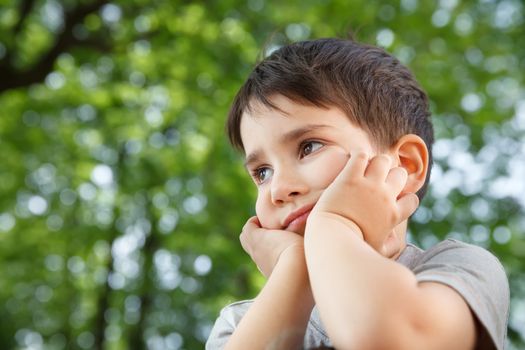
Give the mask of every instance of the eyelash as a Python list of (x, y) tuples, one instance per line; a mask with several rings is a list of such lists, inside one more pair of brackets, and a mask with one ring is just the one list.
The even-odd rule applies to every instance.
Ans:
[(263, 181), (265, 180), (260, 180), (260, 174), (262, 170), (269, 170), (270, 168), (266, 166), (261, 166), (251, 171), (251, 175), (255, 182), (259, 185), (265, 182)]
[[(324, 146), (325, 145), (321, 142), (316, 140), (306, 140), (302, 142), (301, 142), (299, 146), (299, 155), (302, 159), (303, 158), (313, 153), (314, 153)], [(256, 183), (258, 185), (262, 184), (266, 181), (265, 180), (261, 180), (261, 172), (265, 170), (271, 170), (271, 168), (267, 166), (261, 166), (256, 168), (250, 172), (252, 177)], [(311, 150), (310, 152), (306, 154), (305, 151), (305, 147), (313, 144), (319, 144), (320, 146), (319, 148)]]
[[(306, 140), (302, 142), (301, 143), (299, 147), (299, 153), (301, 157), (307, 156), (308, 155), (314, 153), (325, 145), (321, 142), (317, 140)], [(307, 154), (304, 153), (305, 146), (309, 145), (313, 145), (311, 144), (317, 144), (321, 145), (320, 147), (311, 151)]]

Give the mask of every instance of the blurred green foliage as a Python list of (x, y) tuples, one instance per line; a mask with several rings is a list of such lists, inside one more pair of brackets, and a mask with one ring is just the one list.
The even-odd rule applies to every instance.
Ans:
[(425, 248), (448, 236), (487, 247), (501, 259), (509, 275), (512, 291), (512, 308), (509, 326), (510, 350), (525, 347), (525, 148), (524, 144), (525, 124), (525, 46), (524, 3), (518, 0), (363, 1), (327, 0), (278, 1), (250, 0), (193, 1), (5, 0), (0, 2), (0, 340), (4, 349), (200, 349), (221, 307), (234, 300), (253, 297), (264, 281), (238, 243), (238, 232), (253, 209), (255, 191), (241, 165), (240, 157), (229, 148), (222, 128), (230, 101), (258, 58), (285, 43), (310, 38), (345, 36), (350, 28), (359, 40), (384, 47), (412, 69), (431, 98), (437, 139), (431, 190), (412, 221), (410, 239)]

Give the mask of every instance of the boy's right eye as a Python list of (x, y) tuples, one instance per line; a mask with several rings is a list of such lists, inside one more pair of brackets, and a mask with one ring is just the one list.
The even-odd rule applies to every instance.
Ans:
[(274, 171), (270, 168), (266, 167), (261, 167), (256, 169), (252, 172), (252, 176), (257, 184), (261, 184), (263, 183), (270, 178), (273, 172)]

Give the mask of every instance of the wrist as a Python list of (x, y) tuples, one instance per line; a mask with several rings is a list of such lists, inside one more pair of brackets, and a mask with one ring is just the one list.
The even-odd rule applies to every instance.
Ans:
[(278, 265), (284, 265), (282, 264), (291, 265), (289, 264), (295, 265), (299, 264), (306, 265), (305, 261), (304, 246), (302, 238), (301, 241), (296, 243), (291, 244), (287, 246), (282, 250), (278, 252), (274, 252), (268, 260), (268, 256), (260, 256), (260, 260), (253, 257), (251, 258), (256, 264), (260, 272), (268, 279)]
[(325, 231), (326, 227), (335, 226), (344, 226), (346, 229), (351, 231), (360, 238), (364, 240), (364, 236), (362, 231), (360, 227), (354, 221), (343, 216), (335, 213), (322, 211), (312, 212), (309, 216), (306, 223), (305, 236), (310, 232), (315, 232), (320, 230)]
[(283, 259), (290, 259), (293, 261), (300, 260), (304, 260), (304, 245), (302, 241), (290, 245), (280, 252), (278, 257), (277, 258), (277, 262), (278, 262)]

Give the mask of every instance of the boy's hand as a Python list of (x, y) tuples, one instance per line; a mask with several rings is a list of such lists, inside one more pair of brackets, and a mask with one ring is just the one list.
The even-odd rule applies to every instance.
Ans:
[(261, 228), (258, 218), (254, 216), (249, 219), (244, 226), (240, 235), (240, 241), (243, 248), (250, 256), (264, 276), (268, 278), (273, 270), (283, 252), (289, 249), (300, 249), (303, 255), (303, 237), (295, 233), (282, 230), (272, 230)]
[(330, 186), (324, 191), (310, 215), (330, 216), (353, 228), (356, 233), (361, 235), (367, 243), (384, 256), (393, 255), (395, 248), (400, 242), (393, 229), (412, 214), (416, 209), (419, 203), (418, 197), (413, 192), (400, 195), (407, 181), (407, 173), (405, 169), (400, 167), (391, 167), (391, 159), (386, 155), (379, 155), (369, 159), (368, 154), (362, 151), (352, 152), (349, 160), (343, 169)]

